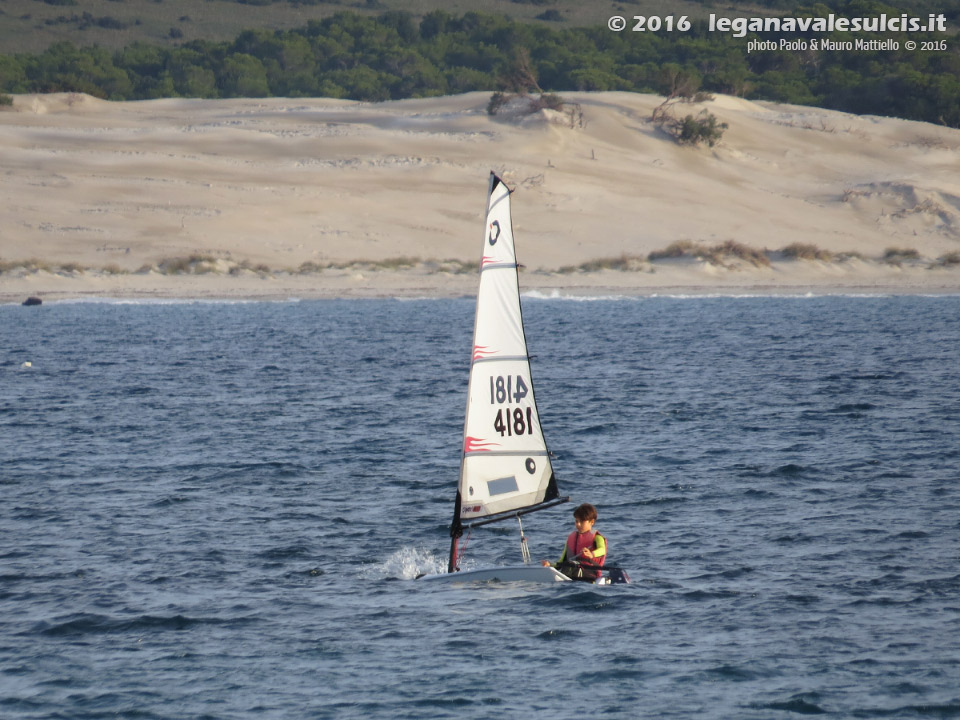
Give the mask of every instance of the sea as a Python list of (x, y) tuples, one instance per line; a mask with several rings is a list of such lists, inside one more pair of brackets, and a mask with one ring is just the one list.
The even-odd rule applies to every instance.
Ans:
[[(560, 487), (571, 503), (523, 518), (534, 559), (558, 558), (578, 502), (596, 504), (611, 563), (628, 570), (631, 585), (430, 583), (415, 577), (445, 569), (459, 461), (474, 308), (472, 299), (368, 299), (266, 302), (55, 302), (36, 307), (0, 305), (0, 717), (7, 719), (190, 719), (657, 718), (960, 718), (960, 296), (871, 296), (578, 298), (531, 294), (522, 300), (538, 407)], [(466, 547), (465, 568), (520, 562), (520, 529), (514, 521), (474, 530)]]

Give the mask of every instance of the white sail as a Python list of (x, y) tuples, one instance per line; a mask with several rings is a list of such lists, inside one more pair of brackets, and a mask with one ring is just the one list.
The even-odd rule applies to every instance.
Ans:
[(465, 524), (502, 513), (520, 510), (554, 498), (558, 495), (551, 464), (538, 416), (520, 307), (518, 275), (510, 208), (510, 191), (498, 177), (491, 173), (479, 284), (458, 496), (459, 517), (454, 518), (454, 525)]

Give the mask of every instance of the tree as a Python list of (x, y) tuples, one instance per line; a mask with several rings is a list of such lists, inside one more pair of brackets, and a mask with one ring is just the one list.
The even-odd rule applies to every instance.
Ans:
[(696, 116), (688, 114), (681, 119), (677, 117), (676, 109), (680, 104), (700, 103), (713, 99), (709, 94), (694, 91), (698, 83), (682, 72), (678, 72), (676, 68), (665, 68), (669, 80), (674, 90), (652, 113), (650, 121), (674, 137), (679, 144), (698, 145), (705, 142), (712, 148), (722, 137), (723, 133), (728, 127), (727, 123), (718, 123), (716, 116), (704, 109)]
[(604, 91), (628, 89), (628, 84), (621, 78), (614, 74), (600, 70), (591, 68), (573, 70), (569, 75), (570, 81), (577, 90), (586, 91)]
[(185, 48), (173, 51), (168, 62), (169, 71), (176, 92), (180, 95), (186, 97), (213, 98), (218, 97), (219, 93), (217, 87), (216, 76), (212, 69), (204, 66), (204, 56), (196, 50)]
[(704, 141), (712, 148), (721, 138), (724, 132), (728, 127), (728, 123), (718, 123), (715, 115), (704, 109), (695, 117), (690, 113), (682, 119), (676, 129), (675, 134), (677, 141), (681, 144), (697, 145)]
[(26, 74), (22, 65), (19, 61), (12, 57), (0, 55), (0, 90), (11, 92), (24, 92), (28, 86)]
[(526, 95), (531, 91), (535, 91), (541, 94), (544, 93), (537, 80), (537, 73), (529, 51), (526, 47), (519, 47), (514, 50), (512, 57), (500, 72), (499, 85), (506, 92), (518, 95)]
[(226, 58), (218, 83), (224, 96), (229, 97), (265, 97), (270, 95), (265, 68), (260, 60), (250, 55), (242, 53), (236, 53)]

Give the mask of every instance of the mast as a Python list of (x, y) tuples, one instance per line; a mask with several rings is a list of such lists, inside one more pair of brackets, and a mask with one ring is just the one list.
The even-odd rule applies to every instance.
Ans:
[(458, 540), (465, 528), (517, 517), (567, 501), (559, 493), (537, 412), (520, 304), (518, 266), (515, 253), (510, 203), (511, 190), (492, 171), (490, 176), (473, 338), (473, 347), (462, 445), (460, 474), (451, 529), (451, 545), (448, 572), (455, 572), (458, 566)]

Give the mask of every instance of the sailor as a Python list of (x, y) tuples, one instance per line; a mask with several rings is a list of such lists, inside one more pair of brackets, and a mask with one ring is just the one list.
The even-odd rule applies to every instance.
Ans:
[(553, 564), (548, 560), (541, 561), (543, 566), (551, 566), (572, 579), (590, 582), (595, 582), (601, 575), (600, 569), (604, 563), (607, 553), (605, 537), (592, 529), (598, 517), (595, 507), (587, 502), (577, 507), (573, 512), (576, 528), (568, 537), (559, 561)]

